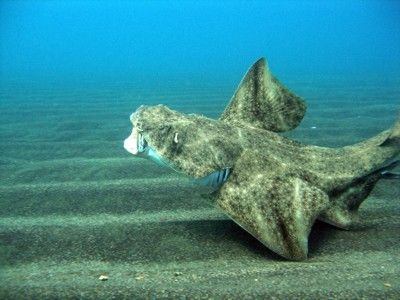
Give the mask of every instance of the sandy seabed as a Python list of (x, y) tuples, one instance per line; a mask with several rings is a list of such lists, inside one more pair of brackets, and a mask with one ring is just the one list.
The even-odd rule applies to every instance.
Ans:
[[(130, 133), (129, 114), (141, 104), (165, 104), (184, 112), (202, 113), (217, 118), (232, 93), (232, 87), (210, 87), (186, 88), (167, 87), (154, 89), (127, 87), (40, 89), (3, 88), (0, 97), (0, 299), (28, 299), (81, 298), (85, 299), (124, 298), (267, 298), (376, 298), (400, 298), (400, 182), (392, 180), (381, 181), (360, 210), (360, 222), (353, 231), (339, 230), (323, 223), (316, 222), (310, 237), (309, 260), (302, 262), (286, 261), (272, 253), (206, 201), (187, 178), (130, 155), (122, 147), (122, 141)], [(354, 84), (345, 83), (301, 82), (294, 83), (296, 92), (306, 98), (309, 108), (303, 124), (288, 136), (304, 142), (325, 146), (341, 146), (357, 142), (391, 126), (400, 106), (399, 80), (383, 86), (367, 80)], [(109, 277), (105, 282), (98, 279), (101, 275)]]

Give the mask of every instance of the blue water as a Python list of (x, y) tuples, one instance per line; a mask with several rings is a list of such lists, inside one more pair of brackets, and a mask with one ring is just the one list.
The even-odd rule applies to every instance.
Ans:
[(240, 79), (244, 70), (259, 57), (266, 56), (278, 78), (297, 79), (330, 75), (359, 77), (372, 74), (389, 77), (400, 73), (400, 3), (396, 1), (71, 1), (6, 1), (0, 2), (0, 79), (3, 84), (9, 81), (20, 83), (45, 82), (55, 84), (76, 83), (155, 82), (174, 79), (201, 80), (228, 82)]
[[(360, 210), (363, 225), (354, 232), (335, 230), (322, 224), (314, 226), (310, 246), (310, 260), (305, 263), (285, 262), (276, 257), (209, 203), (185, 176), (146, 160), (135, 157), (123, 149), (123, 141), (132, 131), (129, 115), (143, 104), (164, 104), (175, 110), (218, 118), (245, 72), (259, 57), (266, 56), (273, 74), (291, 90), (306, 100), (308, 107), (305, 118), (297, 129), (285, 134), (304, 143), (335, 147), (356, 143), (390, 127), (396, 118), (400, 107), (400, 1), (66, 1), (2, 1), (0, 5), (0, 299), (54, 299), (77, 298), (81, 299), (202, 298), (344, 298), (398, 298), (399, 288), (396, 284), (400, 271), (398, 235), (400, 224), (400, 192), (398, 181), (388, 180), (377, 187)], [(108, 282), (99, 281), (100, 274), (109, 276)], [(205, 181), (219, 181), (209, 176)]]

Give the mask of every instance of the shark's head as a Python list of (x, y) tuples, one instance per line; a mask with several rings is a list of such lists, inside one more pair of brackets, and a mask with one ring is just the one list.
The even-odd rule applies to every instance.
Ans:
[(201, 116), (193, 114), (183, 114), (170, 109), (162, 104), (155, 106), (141, 106), (130, 117), (133, 127), (131, 135), (124, 142), (125, 149), (134, 155), (148, 158), (162, 165), (169, 166), (176, 170), (197, 178), (203, 177), (213, 172), (231, 167), (236, 157), (240, 151), (240, 147), (239, 143), (235, 143), (235, 136), (239, 134), (235, 128), (224, 123)]
[[(160, 148), (153, 145), (154, 144), (161, 145), (166, 148), (170, 148), (178, 143), (178, 133), (174, 136), (173, 140), (169, 138), (170, 133), (173, 124), (171, 116), (172, 111), (165, 107), (161, 106), (150, 107), (142, 105), (135, 112), (131, 114), (130, 119), (132, 123), (133, 127), (131, 135), (124, 140), (124, 148), (133, 155), (145, 158), (148, 158), (163, 166), (173, 167), (173, 163), (163, 157), (156, 149)], [(151, 146), (148, 141), (149, 139), (153, 140)], [(170, 124), (166, 126), (159, 124), (166, 124)]]

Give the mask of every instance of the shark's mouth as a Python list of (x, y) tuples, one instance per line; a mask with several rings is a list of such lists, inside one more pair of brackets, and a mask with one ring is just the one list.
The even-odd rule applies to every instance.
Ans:
[(148, 148), (148, 144), (144, 137), (139, 131), (136, 127), (134, 127), (130, 136), (124, 140), (124, 148), (129, 152), (134, 155), (140, 155), (140, 153), (145, 153), (147, 146)]
[(153, 161), (157, 163), (158, 165), (166, 167), (171, 167), (170, 163), (157, 153), (148, 143), (141, 132), (135, 127), (134, 127), (130, 136), (124, 140), (124, 148), (133, 155), (151, 159)]

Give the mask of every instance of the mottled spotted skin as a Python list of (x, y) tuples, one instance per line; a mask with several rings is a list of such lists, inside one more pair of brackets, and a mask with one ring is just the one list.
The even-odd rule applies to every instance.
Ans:
[(227, 181), (214, 196), (215, 203), (237, 223), (273, 251), (286, 258), (296, 260), (306, 259), (308, 251), (308, 236), (313, 223), (317, 218), (342, 228), (349, 228), (357, 217), (357, 209), (381, 177), (382, 168), (400, 153), (400, 125), (399, 121), (392, 130), (388, 130), (364, 142), (342, 148), (328, 148), (306, 145), (285, 138), (274, 132), (287, 130), (297, 126), (304, 114), (305, 106), (301, 99), (289, 92), (266, 71), (262, 71), (259, 67), (265, 67), (265, 60), (259, 60), (246, 75), (220, 120), (214, 120), (195, 114), (185, 115), (161, 105), (151, 107), (141, 106), (131, 117), (132, 125), (140, 130), (149, 145), (172, 164), (174, 169), (197, 178), (205, 176), (217, 170), (231, 168), (232, 172)]
[(218, 205), (234, 220), (246, 230), (261, 241), (272, 250), (287, 258), (296, 259), (306, 259), (308, 245), (307, 240), (311, 227), (317, 217), (330, 204), (327, 194), (300, 178), (300, 170), (289, 170), (280, 162), (273, 157), (249, 150), (244, 152), (237, 162), (229, 180), (220, 190), (217, 199)]

